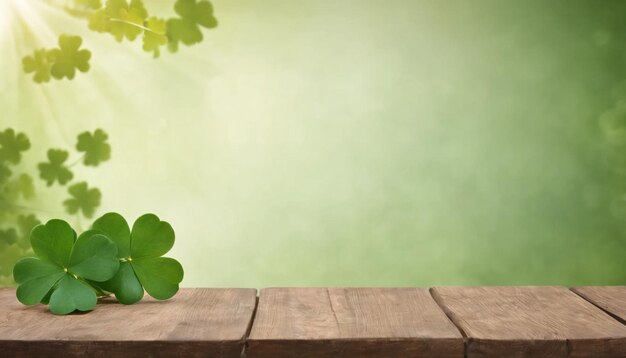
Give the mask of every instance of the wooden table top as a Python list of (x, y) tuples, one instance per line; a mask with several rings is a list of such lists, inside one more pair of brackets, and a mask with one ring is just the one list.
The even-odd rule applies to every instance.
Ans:
[(14, 289), (0, 289), (0, 352), (11, 352), (10, 357), (66, 357), (70, 356), (113, 357), (159, 356), (166, 357), (240, 357), (251, 322), (256, 303), (256, 289), (183, 289), (172, 299), (160, 302), (148, 297), (139, 303), (131, 306), (117, 304), (113, 298), (100, 302), (92, 312), (58, 316), (51, 314), (45, 305), (25, 306), (17, 301)]
[(248, 357), (252, 358), (281, 357), (459, 357), (626, 357), (626, 286), (569, 288), (561, 287), (438, 287), (430, 289), (412, 288), (269, 288), (261, 290), (257, 303), (256, 289), (183, 289), (171, 300), (160, 302), (148, 298), (136, 305), (124, 306), (109, 298), (100, 303), (93, 312), (55, 316), (43, 305), (25, 307), (15, 299), (15, 289), (0, 289), (0, 357), (74, 357), (87, 355), (91, 357)]

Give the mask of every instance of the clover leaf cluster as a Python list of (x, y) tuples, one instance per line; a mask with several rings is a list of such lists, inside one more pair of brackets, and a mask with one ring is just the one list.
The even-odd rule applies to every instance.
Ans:
[(31, 142), (27, 135), (16, 131), (11, 127), (0, 132), (0, 285), (12, 285), (11, 271), (14, 263), (19, 259), (32, 253), (29, 238), (32, 229), (41, 223), (39, 216), (55, 210), (49, 207), (35, 207), (44, 200), (43, 193), (36, 184), (36, 177), (39, 176), (46, 187), (67, 186), (68, 198), (61, 203), (67, 213), (92, 217), (100, 204), (102, 194), (98, 188), (90, 187), (86, 181), (75, 181), (74, 167), (81, 163), (87, 167), (98, 166), (111, 158), (111, 150), (107, 133), (100, 129), (90, 132), (84, 132), (78, 135), (75, 147), (74, 159), (70, 162), (70, 150), (52, 148), (47, 151), (47, 159), (30, 170), (24, 158), (31, 149)]
[(23, 63), (23, 68), (26, 73), (34, 73), (33, 80), (38, 83), (48, 82), (53, 78), (60, 80), (66, 78), (70, 80), (74, 78), (77, 70), (81, 72), (87, 72), (90, 67), (89, 61), (91, 57), (91, 52), (85, 49), (81, 49), (82, 41), (82, 37), (62, 34), (59, 38), (58, 43), (58, 48), (46, 49), (39, 49), (34, 51), (33, 55), (24, 57), (22, 61)]
[[(167, 47), (170, 52), (178, 52), (180, 42), (188, 46), (199, 43), (203, 40), (202, 28), (210, 29), (216, 27), (218, 23), (214, 15), (212, 4), (207, 0), (177, 0), (174, 5), (175, 16), (168, 19), (150, 16), (142, 0), (73, 0), (64, 9), (72, 16), (86, 18), (90, 30), (101, 33), (110, 33), (119, 43), (125, 40), (132, 41), (142, 38), (143, 50), (152, 54), (154, 58), (159, 58), (162, 47)], [(81, 36), (59, 35), (58, 48), (48, 49), (37, 49), (30, 55), (23, 58), (23, 68), (26, 73), (33, 73), (33, 80), (37, 83), (49, 82), (52, 78), (60, 80), (64, 78), (73, 79), (77, 71), (87, 72), (90, 67), (91, 52), (81, 48), (82, 40)]]
[(144, 298), (144, 290), (153, 297), (160, 300), (169, 299), (177, 293), (184, 274), (182, 266), (172, 258), (161, 257), (171, 249), (175, 240), (175, 233), (171, 226), (152, 214), (146, 214), (137, 219), (131, 230), (123, 217), (116, 213), (109, 213), (96, 220), (92, 229), (86, 231), (79, 236), (66, 221), (54, 219), (35, 227), (30, 234), (30, 242), (36, 257), (26, 257), (15, 263), (13, 274), (18, 286), (16, 293), (18, 300), (25, 305), (48, 304), (52, 313), (62, 315), (77, 311), (90, 311), (96, 306), (98, 297), (113, 293), (122, 304), (133, 304)]

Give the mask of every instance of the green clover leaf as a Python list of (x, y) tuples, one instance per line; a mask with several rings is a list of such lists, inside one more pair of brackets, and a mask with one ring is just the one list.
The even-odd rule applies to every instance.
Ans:
[(102, 284), (102, 288), (115, 294), (118, 301), (124, 304), (134, 304), (143, 298), (144, 290), (151, 296), (160, 300), (168, 299), (175, 295), (184, 276), (184, 271), (179, 262), (171, 258), (161, 257), (171, 249), (175, 240), (175, 234), (171, 225), (159, 219), (156, 215), (150, 214), (143, 215), (135, 221), (131, 231), (126, 221), (121, 215), (114, 213), (109, 213), (94, 221), (93, 229), (104, 233), (118, 246), (118, 254), (121, 260), (120, 269), (112, 279)]
[(35, 83), (40, 83), (49, 82), (51, 77), (50, 74), (51, 68), (51, 64), (48, 58), (48, 52), (44, 49), (40, 49), (34, 51), (33, 55), (24, 57), (22, 61), (24, 71), (27, 73), (34, 73), (33, 79)]
[(155, 17), (150, 17), (146, 23), (146, 27), (148, 30), (144, 31), (143, 42), (143, 47), (144, 51), (149, 52), (153, 52), (153, 57), (157, 59), (160, 55), (160, 47), (165, 45), (169, 42), (166, 33), (166, 22), (162, 20)]
[(23, 133), (17, 133), (12, 129), (10, 128), (0, 133), (0, 162), (7, 162), (13, 164), (18, 164), (21, 160), (21, 153), (30, 149), (30, 142), (27, 136)]
[(4, 189), (6, 198), (10, 201), (14, 201), (18, 200), (20, 196), (25, 200), (32, 199), (35, 195), (35, 189), (32, 177), (25, 173), (7, 183)]
[(89, 61), (91, 57), (91, 52), (85, 49), (80, 50), (82, 40), (81, 36), (60, 35), (59, 40), (59, 48), (50, 50), (48, 53), (49, 60), (53, 63), (51, 69), (51, 74), (54, 78), (59, 79), (67, 78), (72, 80), (75, 76), (76, 70), (83, 72), (87, 72), (90, 68)]
[(65, 200), (63, 203), (66, 208), (66, 211), (70, 214), (75, 214), (81, 211), (85, 217), (92, 217), (95, 211), (100, 204), (101, 198), (101, 192), (96, 188), (89, 189), (87, 182), (80, 182), (69, 187), (68, 191), (72, 198)]
[(101, 129), (96, 129), (93, 134), (89, 132), (81, 133), (78, 137), (76, 148), (79, 152), (84, 152), (84, 158), (83, 163), (87, 166), (97, 166), (102, 162), (109, 160), (111, 156), (111, 145), (107, 142), (108, 138), (108, 134)]
[(13, 272), (14, 278), (18, 286), (16, 294), (19, 301), (27, 305), (32, 305), (41, 302), (49, 302), (51, 312), (58, 314), (67, 314), (76, 310), (85, 311), (91, 310), (96, 306), (97, 298), (94, 290), (85, 280), (100, 282), (108, 280), (115, 275), (119, 268), (119, 261), (117, 257), (117, 245), (101, 233), (92, 230), (81, 234), (76, 240), (76, 234), (68, 224), (61, 220), (52, 220), (44, 225), (39, 225), (32, 230), (31, 237), (31, 243), (33, 250), (38, 257), (27, 257), (17, 262)]
[(186, 0), (178, 0), (175, 4), (175, 11), (181, 18), (168, 20), (167, 25), (167, 32), (170, 42), (170, 50), (174, 52), (178, 49), (178, 42), (182, 42), (186, 45), (192, 45), (202, 41), (203, 35), (199, 27), (200, 26), (207, 28), (213, 28), (217, 26), (217, 19), (214, 17), (212, 4), (208, 1)]
[(148, 13), (141, 0), (131, 0), (129, 4), (126, 0), (108, 0), (105, 7), (92, 14), (89, 18), (89, 29), (99, 32), (108, 32), (112, 34), (117, 41), (121, 42), (125, 38), (133, 42), (143, 31), (144, 20), (148, 18)]
[(69, 158), (69, 154), (67, 151), (56, 149), (51, 149), (47, 152), (48, 162), (46, 163), (40, 163), (38, 166), (41, 178), (47, 182), (47, 186), (52, 186), (56, 180), (59, 184), (64, 185), (73, 179), (73, 174), (64, 163)]

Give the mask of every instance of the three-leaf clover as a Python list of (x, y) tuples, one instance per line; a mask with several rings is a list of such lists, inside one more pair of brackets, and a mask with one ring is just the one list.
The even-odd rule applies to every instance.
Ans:
[(101, 192), (96, 188), (89, 189), (87, 182), (80, 182), (69, 187), (68, 191), (72, 198), (65, 200), (63, 203), (68, 213), (75, 214), (81, 211), (85, 217), (92, 217), (96, 209), (100, 204), (101, 196)]
[(178, 0), (175, 4), (175, 11), (181, 18), (168, 20), (167, 25), (167, 33), (170, 40), (170, 50), (176, 51), (179, 41), (187, 45), (191, 45), (202, 41), (203, 36), (199, 26), (207, 28), (213, 28), (217, 26), (217, 21), (213, 13), (213, 7), (209, 1), (185, 0)]
[(76, 70), (83, 72), (87, 72), (90, 68), (89, 61), (91, 57), (91, 52), (85, 49), (80, 49), (82, 42), (82, 38), (78, 36), (73, 36), (62, 34), (59, 38), (59, 48), (50, 50), (48, 54), (49, 59), (52, 63), (51, 74), (54, 78), (59, 79), (67, 78), (72, 80), (75, 76)]
[(48, 57), (48, 53), (46, 49), (40, 49), (34, 51), (33, 55), (24, 57), (22, 61), (24, 71), (27, 73), (34, 73), (33, 80), (37, 83), (42, 83), (50, 81), (50, 76), (51, 64)]
[(114, 293), (119, 302), (126, 304), (136, 303), (143, 298), (144, 290), (151, 296), (160, 300), (168, 299), (175, 295), (184, 276), (184, 271), (179, 262), (171, 258), (161, 257), (171, 249), (175, 240), (175, 234), (171, 225), (159, 219), (156, 215), (150, 214), (143, 215), (136, 220), (131, 231), (127, 222), (121, 215), (114, 213), (109, 213), (94, 221), (93, 229), (104, 233), (117, 244), (119, 257), (121, 261), (120, 268), (116, 275), (110, 280), (100, 285), (104, 290)]
[(30, 142), (27, 136), (22, 133), (17, 133), (11, 128), (9, 128), (0, 133), (0, 162), (5, 161), (14, 164), (18, 164), (21, 159), (21, 153), (30, 149)]
[(115, 275), (119, 268), (119, 261), (117, 257), (117, 246), (106, 236), (94, 231), (87, 231), (76, 238), (76, 233), (67, 223), (61, 220), (50, 220), (44, 225), (40, 225), (34, 228), (31, 234), (31, 243), (33, 250), (38, 257), (27, 257), (17, 262), (13, 272), (15, 281), (18, 285), (17, 292), (17, 299), (24, 304), (31, 305), (49, 301), (50, 311), (56, 314), (67, 314), (76, 310), (85, 311), (93, 310), (97, 302), (96, 292), (85, 280), (100, 282), (108, 280)]
[(64, 185), (73, 179), (73, 174), (64, 163), (69, 158), (69, 154), (67, 151), (56, 149), (50, 149), (47, 153), (48, 159), (48, 163), (41, 163), (37, 166), (40, 172), (40, 177), (45, 180), (48, 186), (52, 186), (56, 180), (59, 184)]
[(153, 52), (154, 59), (160, 57), (160, 47), (165, 45), (169, 42), (166, 33), (166, 24), (165, 20), (160, 19), (156, 17), (152, 17), (147, 20), (146, 25), (147, 30), (144, 31), (143, 42), (143, 47), (144, 51), (149, 52)]
[(108, 138), (108, 134), (101, 129), (96, 129), (93, 134), (89, 132), (80, 133), (76, 147), (79, 152), (84, 152), (84, 158), (83, 163), (87, 166), (96, 166), (105, 161), (109, 160), (111, 155), (111, 145), (107, 142)]

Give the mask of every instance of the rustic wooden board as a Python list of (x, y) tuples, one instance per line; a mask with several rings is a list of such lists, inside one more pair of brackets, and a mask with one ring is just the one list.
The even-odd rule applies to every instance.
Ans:
[(590, 286), (588, 287), (584, 287), (572, 288), (573, 291), (588, 301), (594, 304), (608, 313), (616, 319), (626, 325), (626, 286)]
[(15, 289), (0, 289), (0, 356), (21, 357), (70, 357), (77, 356), (100, 357), (240, 357), (244, 348), (246, 335), (250, 326), (256, 303), (256, 289), (183, 289), (173, 298), (167, 301), (159, 302), (149, 298), (135, 305), (125, 306), (109, 300), (98, 305), (93, 312), (58, 317), (48, 312), (46, 305), (24, 306), (15, 299)]
[(271, 288), (261, 290), (257, 313), (248, 341), (247, 358), (317, 357), (463, 357), (463, 337), (436, 304), (426, 289), (409, 288), (389, 289), (365, 288), (358, 289), (342, 288)]
[(468, 358), (484, 357), (626, 357), (626, 327), (618, 322), (602, 311), (564, 287), (438, 287), (431, 289), (433, 296), (467, 337), (466, 353)]

